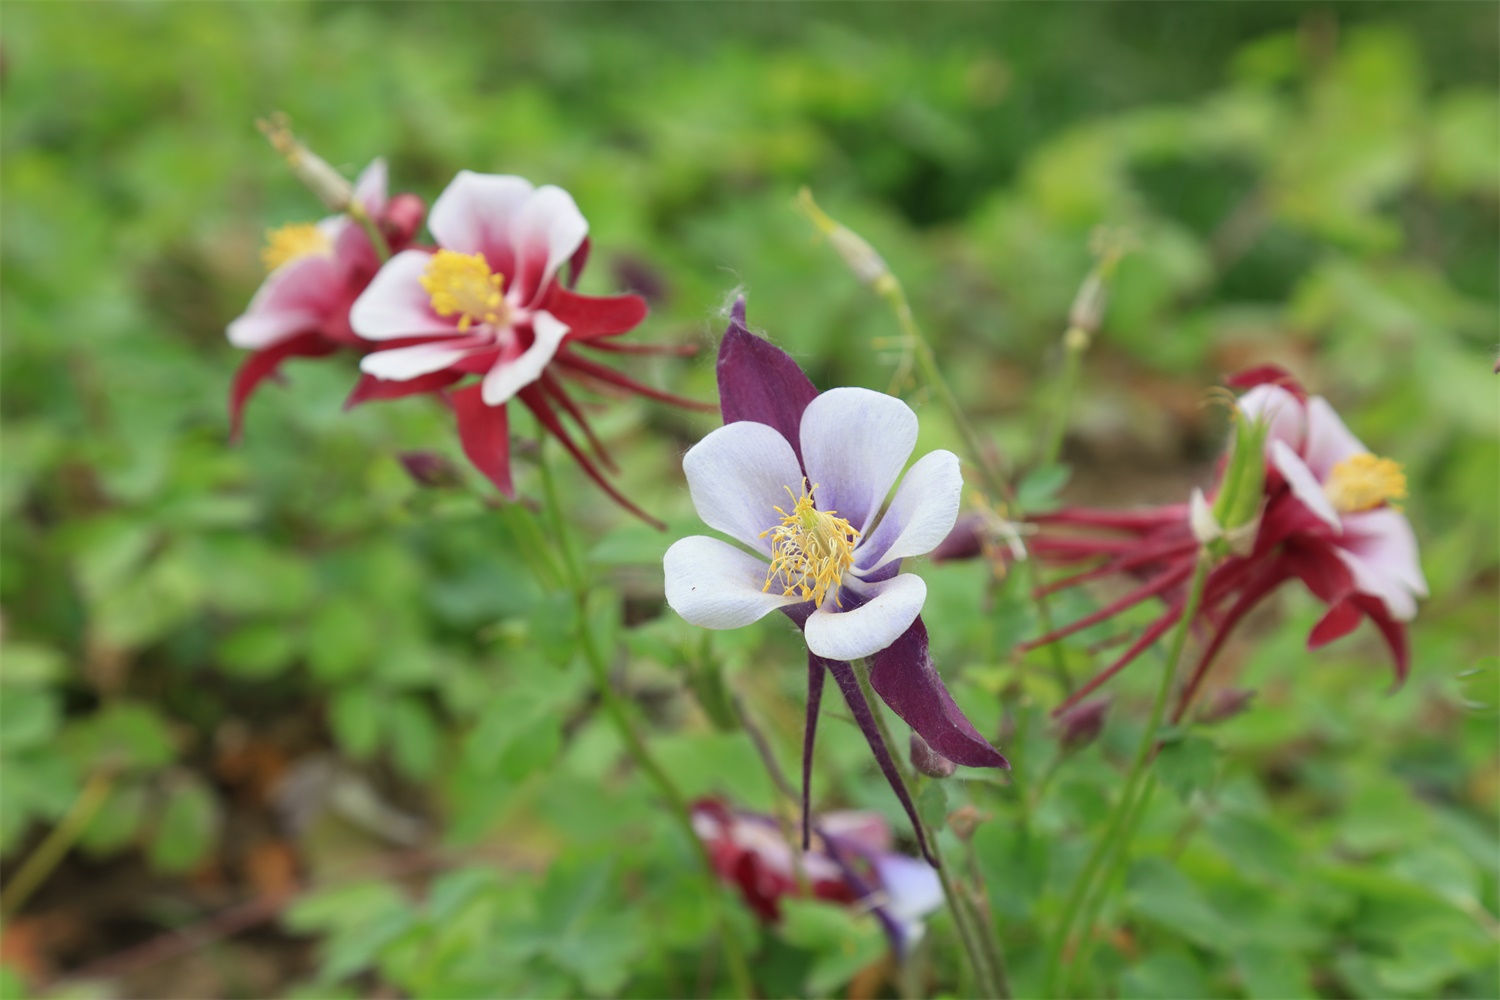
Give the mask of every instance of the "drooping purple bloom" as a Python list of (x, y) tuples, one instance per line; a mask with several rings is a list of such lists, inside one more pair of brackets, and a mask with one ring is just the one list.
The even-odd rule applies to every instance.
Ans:
[[(954, 527), (962, 484), (957, 456), (942, 450), (923, 456), (901, 477), (917, 437), (917, 417), (901, 400), (865, 389), (839, 388), (820, 394), (791, 357), (746, 329), (741, 299), (720, 347), (717, 370), (724, 424), (689, 451), (683, 462), (695, 506), (705, 522), (746, 547), (703, 536), (684, 538), (669, 548), (664, 561), (667, 601), (689, 623), (717, 629), (742, 627), (779, 608), (803, 629), (809, 651), (809, 701), (804, 751), (804, 808), (824, 670), (832, 674), (884, 771), (920, 833), (913, 806), (861, 693), (850, 660), (870, 658), (870, 682), (882, 699), (940, 755), (968, 767), (1009, 767), (959, 710), (930, 660), (926, 629), (919, 616), (927, 589), (919, 576), (900, 573), (901, 559), (928, 554)], [(880, 513), (893, 486), (896, 494)]]

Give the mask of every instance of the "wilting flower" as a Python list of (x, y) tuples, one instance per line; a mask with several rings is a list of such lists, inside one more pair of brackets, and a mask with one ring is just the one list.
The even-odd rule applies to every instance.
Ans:
[[(268, 274), (243, 315), (231, 322), (226, 332), (231, 344), (254, 352), (237, 372), (230, 395), (231, 434), (239, 437), (243, 408), (253, 390), (289, 357), (322, 357), (344, 347), (363, 351), (372, 347), (353, 332), (349, 319), (350, 308), (380, 268), (380, 260), (364, 228), (345, 213), (313, 223), (292, 224), (270, 231), (262, 255)], [(387, 195), (387, 170), (384, 161), (378, 158), (357, 178), (353, 196), (393, 249), (405, 248), (420, 225), (425, 205), (413, 194)]]
[[(356, 333), (383, 346), (361, 360), (364, 377), (349, 402), (444, 391), (455, 410), (461, 442), (467, 457), (507, 496), (513, 496), (506, 404), (518, 398), (613, 499), (650, 521), (609, 484), (560, 419), (559, 410), (573, 420), (604, 467), (614, 466), (558, 376), (568, 375), (590, 386), (610, 386), (679, 405), (697, 405), (641, 384), (575, 351), (576, 346), (605, 351), (625, 350), (610, 339), (637, 327), (648, 312), (640, 296), (589, 297), (571, 291), (589, 253), (588, 225), (569, 193), (553, 186), (535, 187), (523, 178), (461, 171), (435, 201), (427, 223), (437, 246), (408, 249), (393, 256), (354, 305), (350, 320)], [(565, 265), (571, 271), (567, 285), (558, 277)], [(478, 380), (453, 388), (471, 375)]]
[[(808, 894), (814, 898), (873, 912), (899, 955), (923, 934), (922, 917), (943, 905), (940, 877), (928, 863), (892, 851), (891, 831), (880, 815), (866, 812), (832, 812), (815, 819), (812, 824), (815, 835), (800, 860)], [(693, 827), (707, 847), (720, 877), (738, 887), (747, 905), (764, 921), (774, 923), (781, 918), (781, 900), (805, 895), (798, 878), (796, 854), (772, 816), (732, 809), (718, 800), (704, 799), (693, 805)]]
[[(1180, 718), (1198, 690), (1211, 663), (1238, 622), (1267, 595), (1288, 580), (1299, 579), (1328, 609), (1309, 635), (1308, 649), (1316, 649), (1350, 632), (1366, 617), (1377, 626), (1392, 654), (1398, 685), (1408, 674), (1409, 654), (1405, 623), (1415, 617), (1416, 599), (1427, 595), (1411, 524), (1394, 502), (1406, 497), (1405, 478), (1396, 462), (1375, 456), (1351, 433), (1325, 399), (1308, 396), (1294, 378), (1277, 368), (1261, 368), (1230, 381), (1249, 390), (1238, 400), (1237, 420), (1264, 423), (1260, 516), (1252, 541), (1220, 562), (1208, 576), (1197, 621), (1210, 637), (1180, 695), (1174, 718)], [(1131, 592), (1098, 611), (1027, 644), (1033, 646), (1052, 642), (1105, 620), (1154, 596), (1165, 600), (1168, 609), (1107, 668), (1072, 695), (1058, 710), (1064, 711), (1140, 655), (1182, 616), (1199, 545), (1189, 504), (1134, 511), (1071, 508), (1033, 518), (1044, 530), (1029, 546), (1040, 559), (1055, 563), (1103, 562), (1045, 587), (1050, 592), (1106, 577), (1125, 576), (1141, 581)], [(1105, 533), (1085, 536), (1058, 532), (1073, 527)]]
[[(917, 438), (917, 417), (900, 399), (857, 387), (818, 392), (790, 356), (747, 331), (741, 299), (720, 348), (717, 369), (724, 423), (688, 452), (683, 464), (695, 507), (703, 521), (746, 547), (699, 535), (682, 539), (669, 548), (664, 561), (667, 603), (690, 623), (717, 630), (745, 626), (780, 608), (803, 629), (809, 651), (809, 701), (804, 756), (804, 797), (825, 670), (832, 672), (891, 784), (915, 818), (915, 813), (848, 661), (870, 657), (870, 683), (885, 702), (941, 755), (966, 766), (1006, 767), (1006, 761), (963, 716), (931, 663), (925, 629), (919, 615), (927, 590), (920, 576), (900, 573), (901, 559), (927, 554), (954, 525), (962, 484), (956, 456), (946, 451), (929, 452), (900, 477)], [(899, 478), (901, 482), (883, 516), (881, 507)]]

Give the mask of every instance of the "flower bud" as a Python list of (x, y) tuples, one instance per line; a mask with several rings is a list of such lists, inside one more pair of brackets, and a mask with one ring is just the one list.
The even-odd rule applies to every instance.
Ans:
[(276, 113), (270, 119), (257, 121), (257, 125), (278, 153), (282, 155), (291, 171), (330, 210), (341, 213), (350, 211), (354, 204), (354, 190), (352, 184), (340, 173), (320, 157), (313, 153), (296, 138), (290, 129), (289, 121), (284, 114)]
[(932, 561), (961, 560), (976, 558), (985, 552), (986, 521), (982, 514), (974, 513), (967, 513), (960, 516), (950, 532), (928, 556)]
[(880, 292), (886, 291), (896, 281), (884, 259), (870, 244), (857, 234), (833, 220), (817, 206), (808, 188), (803, 187), (798, 196), (798, 207), (821, 233), (829, 239), (830, 243), (861, 282)]
[(957, 770), (957, 764), (933, 750), (917, 732), (912, 731), (909, 745), (911, 765), (919, 772), (929, 777), (941, 779), (951, 776)]
[(982, 824), (989, 817), (970, 804), (966, 804), (950, 814), (947, 819), (949, 829), (962, 841), (966, 842), (970, 840), (978, 826)]
[(404, 246), (414, 238), (424, 219), (426, 212), (426, 205), (422, 197), (409, 193), (400, 193), (391, 198), (380, 221), (381, 232), (393, 246)]
[[(1214, 502), (1211, 516), (1219, 536), (1212, 544), (1199, 535), (1199, 539), (1219, 554), (1230, 552), (1236, 555), (1247, 555), (1253, 548), (1264, 497), (1265, 467), (1264, 448), (1269, 426), (1268, 421), (1235, 419), (1229, 454), (1226, 460), (1220, 490)], [(1198, 525), (1195, 520), (1194, 527), (1196, 536)]]
[(1056, 723), (1060, 731), (1060, 742), (1065, 751), (1079, 751), (1092, 743), (1102, 731), (1108, 710), (1112, 702), (1111, 698), (1099, 698), (1080, 703), (1064, 712), (1057, 718)]
[(1213, 724), (1225, 721), (1248, 710), (1257, 693), (1248, 689), (1222, 688), (1212, 693), (1197, 713), (1197, 721), (1202, 724)]
[(429, 488), (451, 488), (461, 484), (462, 478), (454, 464), (446, 457), (436, 452), (425, 450), (399, 452), (397, 458), (405, 470), (418, 485)]

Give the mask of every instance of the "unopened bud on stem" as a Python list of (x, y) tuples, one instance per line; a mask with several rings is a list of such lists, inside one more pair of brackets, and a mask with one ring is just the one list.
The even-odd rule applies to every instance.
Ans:
[(957, 764), (933, 750), (918, 733), (912, 732), (910, 739), (910, 759), (913, 766), (917, 771), (929, 777), (938, 778), (947, 778), (957, 770)]
[(815, 202), (808, 187), (802, 187), (797, 198), (797, 207), (830, 242), (858, 279), (878, 292), (885, 294), (895, 285), (895, 279), (881, 255), (863, 238), (827, 215)]
[(267, 138), (273, 147), (285, 160), (294, 175), (332, 211), (354, 213), (360, 211), (354, 200), (354, 187), (342, 174), (300, 142), (291, 131), (289, 120), (285, 114), (277, 111), (270, 118), (257, 121), (257, 126)]

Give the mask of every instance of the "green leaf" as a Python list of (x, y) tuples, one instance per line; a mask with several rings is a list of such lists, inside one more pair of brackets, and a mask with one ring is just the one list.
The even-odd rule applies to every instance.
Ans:
[(1185, 802), (1196, 792), (1207, 792), (1212, 785), (1217, 770), (1218, 750), (1211, 741), (1195, 735), (1188, 735), (1181, 739), (1165, 742), (1158, 755), (1155, 766), (1159, 779)]
[(1057, 506), (1057, 496), (1071, 478), (1071, 468), (1062, 464), (1039, 466), (1027, 473), (1016, 487), (1016, 503), (1028, 513), (1042, 513)]
[(823, 902), (788, 899), (782, 902), (782, 921), (778, 931), (788, 943), (811, 952), (815, 956), (807, 975), (806, 990), (812, 996), (827, 995), (845, 984), (861, 970), (879, 960), (886, 950), (886, 941), (873, 917)]
[(340, 744), (349, 754), (357, 758), (368, 758), (377, 749), (384, 716), (384, 706), (377, 691), (365, 685), (355, 685), (340, 690), (332, 698), (329, 709), (330, 723), (334, 733)]
[(948, 792), (943, 781), (936, 779), (926, 779), (923, 784), (916, 801), (918, 813), (925, 825), (933, 832), (941, 831), (946, 827), (949, 810)]
[(1180, 1000), (1185, 998), (1210, 996), (1200, 963), (1189, 953), (1179, 947), (1154, 951), (1126, 971), (1122, 979), (1120, 997), (1124, 1000)]
[(173, 783), (151, 841), (149, 855), (154, 866), (167, 871), (185, 871), (199, 862), (214, 844), (220, 821), (218, 804), (211, 791), (197, 777), (184, 774)]
[(26, 688), (8, 688), (0, 699), (0, 751), (14, 751), (47, 743), (57, 731), (60, 720), (60, 710), (57, 696), (51, 690)]
[(402, 697), (394, 700), (389, 707), (389, 722), (393, 753), (396, 764), (407, 776), (419, 780), (430, 776), (437, 762), (440, 736), (430, 712), (422, 702), (412, 697)]
[(1246, 944), (1235, 949), (1233, 953), (1235, 966), (1247, 996), (1253, 1000), (1294, 1000), (1318, 996), (1312, 985), (1307, 961), (1300, 956), (1262, 945)]
[(1225, 920), (1202, 896), (1188, 877), (1163, 858), (1141, 859), (1132, 866), (1127, 883), (1127, 905), (1135, 914), (1169, 929), (1198, 944), (1214, 950), (1223, 950), (1231, 945), (1236, 936), (1232, 922)]

